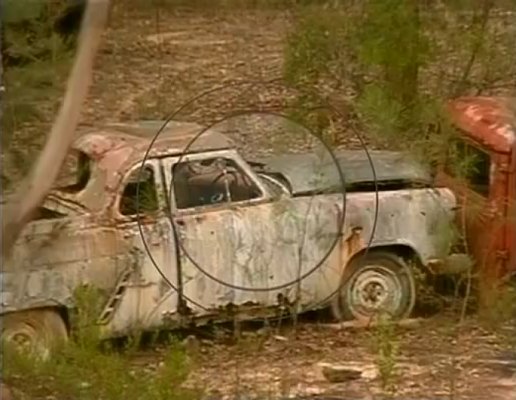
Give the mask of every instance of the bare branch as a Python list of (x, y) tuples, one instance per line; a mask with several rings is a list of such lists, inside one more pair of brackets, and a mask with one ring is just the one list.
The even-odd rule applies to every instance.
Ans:
[(474, 65), (479, 53), (481, 50), (485, 42), (485, 37), (491, 12), (494, 7), (494, 4), (492, 0), (484, 0), (481, 15), (475, 14), (470, 28), (474, 29), (475, 25), (479, 24), (478, 31), (475, 37), (474, 42), (470, 56), (466, 64), (461, 77), (455, 89), (453, 97), (458, 97), (465, 88)]
[(76, 58), (67, 85), (67, 89), (61, 107), (52, 127), (44, 148), (32, 170), (10, 200), (2, 210), (3, 217), (2, 230), (2, 257), (4, 261), (9, 258), (12, 248), (18, 237), (36, 209), (44, 200), (56, 180), (72, 141), (79, 122), (82, 104), (86, 98), (92, 79), (92, 73), (95, 56), (98, 50), (109, 12), (109, 0), (88, 0), (80, 31)]

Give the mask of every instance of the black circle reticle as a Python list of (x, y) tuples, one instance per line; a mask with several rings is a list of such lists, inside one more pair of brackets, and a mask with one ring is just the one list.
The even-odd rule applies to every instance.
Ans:
[[(212, 280), (219, 284), (239, 291), (262, 292), (275, 291), (296, 285), (318, 270), (332, 253), (340, 239), (340, 233), (345, 224), (346, 212), (346, 186), (344, 174), (336, 157), (329, 145), (304, 124), (294, 121), (298, 125), (317, 139), (329, 154), (337, 169), (340, 182), (340, 193), (342, 197), (342, 211), (339, 216), (335, 237), (331, 245), (319, 262), (292, 281), (275, 286), (259, 287), (248, 287), (235, 285), (220, 279), (206, 271), (188, 252), (178, 234), (178, 228), (172, 210), (170, 199), (172, 195), (172, 181), (167, 197), (168, 214), (176, 242), (183, 253), (193, 266)], [(301, 93), (308, 93), (303, 89), (282, 85), (281, 80), (276, 79), (271, 81), (261, 82), (241, 82), (217, 87), (200, 94), (191, 99), (169, 115), (161, 127), (154, 136), (143, 158), (140, 169), (141, 174), (153, 146), (156, 141), (169, 122), (173, 120), (181, 111), (198, 100), (208, 95), (229, 87), (235, 87), (249, 85), (248, 91), (259, 86), (276, 85), (282, 88), (293, 89)], [(290, 118), (278, 112), (266, 111), (262, 106), (234, 111), (210, 124), (205, 125), (189, 142), (180, 154), (177, 164), (186, 156), (193, 145), (204, 133), (212, 129), (218, 124), (222, 123), (232, 118), (254, 115), (268, 115), (286, 119)], [(353, 129), (365, 152), (372, 170), (375, 189), (375, 216), (370, 237), (363, 255), (367, 254), (376, 230), (378, 213), (378, 186), (373, 161), (365, 143), (358, 130)], [(139, 191), (140, 179), (138, 179), (136, 194), (136, 208), (138, 227), (145, 248), (152, 263), (166, 283), (175, 291), (179, 292), (162, 271), (153, 256), (146, 241), (141, 224), (139, 209)], [(340, 111), (315, 93), (315, 97), (321, 100), (322, 105), (316, 109), (328, 110), (340, 117), (344, 117)], [(315, 308), (333, 298), (341, 289), (342, 281), (338, 288), (326, 298), (309, 308)], [(206, 308), (181, 293), (182, 298), (205, 310)], [(309, 91), (310, 96), (314, 97), (314, 93)]]
[[(179, 246), (191, 263), (200, 271), (214, 281), (229, 288), (242, 291), (261, 292), (273, 291), (283, 289), (294, 285), (311, 275), (321, 267), (336, 246), (339, 240), (339, 236), (337, 233), (330, 247), (319, 262), (302, 275), (291, 281), (280, 285), (264, 287), (251, 287), (239, 286), (222, 280), (211, 274), (198, 263), (189, 253), (185, 247), (182, 240), (178, 241)], [(253, 110), (249, 111), (238, 111), (233, 113), (229, 116), (208, 125), (192, 138), (183, 151), (177, 163), (180, 163), (183, 156), (187, 154), (191, 146), (206, 132), (210, 131), (214, 126), (231, 118), (248, 115), (263, 114), (286, 118), (285, 116), (270, 112), (259, 112)], [(321, 141), (330, 154), (337, 168), (341, 185), (343, 192), (342, 199), (342, 205), (343, 211), (338, 222), (338, 230), (340, 231), (344, 225), (345, 221), (346, 202), (345, 191), (345, 185), (344, 176), (341, 168), (334, 154), (324, 141)], [(172, 216), (171, 223), (177, 228), (177, 224)], [(171, 192), (167, 193), (170, 199)], [(308, 129), (305, 125), (302, 125), (303, 128)]]

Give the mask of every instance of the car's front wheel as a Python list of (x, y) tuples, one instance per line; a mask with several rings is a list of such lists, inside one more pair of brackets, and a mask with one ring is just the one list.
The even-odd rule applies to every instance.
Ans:
[(22, 351), (43, 359), (47, 359), (59, 344), (65, 343), (68, 338), (68, 333), (66, 325), (59, 313), (51, 309), (40, 309), (38, 310), (33, 310), (10, 313), (2, 317), (2, 328), (1, 339), (4, 344), (18, 351)]
[(408, 317), (414, 308), (416, 297), (415, 279), (412, 270), (403, 259), (394, 254), (386, 252), (372, 252), (359, 256), (346, 267), (340, 289), (333, 301), (331, 307), (333, 316), (339, 320), (365, 320), (369, 321), (380, 314), (386, 314), (393, 319), (400, 319)]

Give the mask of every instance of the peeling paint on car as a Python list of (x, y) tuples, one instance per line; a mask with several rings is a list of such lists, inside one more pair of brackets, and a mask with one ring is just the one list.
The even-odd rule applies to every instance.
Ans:
[[(125, 191), (139, 169), (155, 133), (163, 123), (115, 124), (103, 129), (86, 131), (74, 144), (74, 150), (82, 152), (89, 158), (89, 181), (77, 192), (55, 189), (47, 199), (45, 206), (61, 210), (62, 218), (34, 220), (26, 228), (15, 247), (13, 261), (1, 272), (3, 287), (1, 313), (11, 312), (45, 306), (73, 307), (73, 291), (79, 284), (90, 284), (106, 292), (106, 300), (98, 320), (107, 336), (123, 334), (136, 327), (147, 329), (159, 327), (166, 323), (198, 323), (212, 319), (224, 320), (230, 315), (245, 318), (282, 313), (289, 307), (304, 310), (325, 307), (338, 287), (348, 262), (367, 249), (402, 247), (421, 265), (446, 257), (450, 250), (450, 243), (442, 240), (442, 228), (453, 223), (454, 196), (449, 190), (403, 186), (377, 193), (373, 190), (359, 190), (345, 194), (338, 191), (306, 194), (273, 192), (250, 165), (241, 158), (225, 135), (211, 130), (190, 148), (189, 160), (204, 160), (218, 158), (232, 160), (258, 189), (254, 198), (179, 209), (167, 193), (174, 193), (172, 172), (184, 149), (203, 129), (196, 124), (172, 123), (156, 141), (146, 160), (157, 193), (155, 208), (140, 210), (140, 216), (123, 213), (121, 206)], [(403, 181), (417, 178), (417, 170), (403, 174), (400, 166), (388, 170), (388, 181), (399, 175)], [(364, 169), (357, 177), (371, 181)]]

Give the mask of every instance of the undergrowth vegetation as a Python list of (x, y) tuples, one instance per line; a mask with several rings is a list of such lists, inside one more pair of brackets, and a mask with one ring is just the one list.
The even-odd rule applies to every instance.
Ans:
[[(24, 389), (19, 398), (34, 399), (53, 397), (57, 399), (112, 400), (194, 400), (200, 396), (200, 392), (181, 388), (190, 371), (192, 360), (187, 355), (183, 346), (171, 335), (168, 340), (160, 340), (160, 345), (165, 347), (162, 360), (157, 367), (151, 367), (145, 363), (137, 362), (141, 344), (141, 332), (135, 331), (122, 346), (114, 346), (112, 342), (102, 340), (101, 333), (96, 322), (100, 306), (98, 293), (90, 287), (83, 287), (76, 291), (76, 308), (71, 321), (71, 340), (59, 346), (51, 358), (42, 358), (37, 355), (4, 346), (2, 379), (10, 385)], [(24, 383), (31, 382), (30, 386)]]
[(64, 2), (59, 0), (55, 1), (8, 0), (2, 3), (2, 46), (3, 84), (6, 92), (2, 95), (3, 104), (2, 121), (2, 185), (5, 190), (9, 184), (16, 182), (20, 174), (26, 173), (30, 164), (26, 162), (43, 141), (58, 107), (60, 98), (64, 92), (64, 87), (74, 55), (74, 38), (58, 34), (55, 29), (56, 17), (64, 10)]
[(515, 55), (510, 46), (516, 38), (516, 30), (506, 26), (504, 10), (499, 9), (496, 2), (484, 1), (479, 8), (471, 2), (462, 1), (438, 2), (427, 4), (415, 1), (403, 2), (387, 0), (373, 0), (362, 2), (340, 0), (300, 8), (296, 14), (297, 20), (286, 42), (284, 76), (289, 83), (312, 88), (325, 95), (348, 116), (347, 126), (351, 124), (366, 136), (372, 139), (375, 146), (406, 150), (418, 155), (426, 163), (439, 162), (454, 132), (449, 125), (444, 107), (449, 99), (462, 95), (486, 95), (516, 90), (513, 80)]

